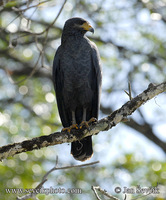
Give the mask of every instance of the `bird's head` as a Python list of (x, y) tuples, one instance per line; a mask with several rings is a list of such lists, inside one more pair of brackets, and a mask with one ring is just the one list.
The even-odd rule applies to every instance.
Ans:
[(85, 20), (81, 18), (75, 17), (76, 18), (71, 18), (66, 21), (63, 29), (63, 32), (65, 32), (69, 34), (71, 34), (80, 33), (84, 35), (87, 31), (89, 31), (93, 33), (94, 33), (94, 29), (93, 28), (88, 21)]

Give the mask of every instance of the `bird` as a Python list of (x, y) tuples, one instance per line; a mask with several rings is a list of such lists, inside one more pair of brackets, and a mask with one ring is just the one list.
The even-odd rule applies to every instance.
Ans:
[[(87, 122), (93, 118), (98, 119), (99, 108), (100, 102), (101, 86), (102, 78), (102, 70), (100, 57), (99, 52), (95, 43), (89, 40), (85, 35), (87, 31), (94, 33), (94, 29), (87, 20), (79, 17), (73, 17), (66, 21), (62, 31), (61, 43), (56, 52), (54, 57), (52, 74), (54, 87), (56, 96), (57, 104), (60, 117), (63, 127), (69, 130), (69, 133), (71, 128), (77, 128), (82, 123)], [(92, 141), (92, 136), (88, 136), (78, 141), (72, 142), (71, 147), (71, 153), (76, 160), (80, 161), (84, 161), (90, 159), (93, 154)]]

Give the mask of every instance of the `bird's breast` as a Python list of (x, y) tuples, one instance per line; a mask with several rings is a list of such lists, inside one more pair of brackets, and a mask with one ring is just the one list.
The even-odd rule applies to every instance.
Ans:
[(77, 88), (83, 86), (83, 84), (87, 83), (89, 80), (88, 76), (90, 72), (92, 67), (91, 54), (91, 49), (88, 43), (79, 41), (81, 42), (78, 43), (78, 42), (75, 44), (67, 43), (63, 51), (61, 59), (61, 64), (64, 76), (64, 83), (65, 87), (71, 90), (73, 89), (73, 87)]

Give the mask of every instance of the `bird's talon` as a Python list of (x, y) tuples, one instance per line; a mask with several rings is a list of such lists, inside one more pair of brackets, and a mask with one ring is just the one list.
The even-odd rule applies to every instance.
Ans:
[(63, 127), (62, 132), (68, 131), (66, 132), (70, 133), (72, 129), (79, 129), (78, 124), (73, 124), (69, 127), (64, 128)]
[(76, 125), (75, 129), (79, 129), (78, 125)]
[(66, 132), (66, 130), (69, 134), (71, 130), (70, 127), (65, 127), (67, 128), (63, 128), (61, 132)]
[(83, 126), (85, 126), (88, 130), (89, 126), (87, 121), (82, 121), (79, 127), (81, 130)]
[(72, 124), (70, 127), (70, 129), (78, 129), (78, 124)]
[(97, 122), (97, 119), (93, 117), (87, 122), (89, 124), (95, 122)]

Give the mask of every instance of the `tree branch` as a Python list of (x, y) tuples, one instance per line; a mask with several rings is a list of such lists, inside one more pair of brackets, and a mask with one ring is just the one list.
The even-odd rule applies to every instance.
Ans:
[(49, 170), (43, 177), (40, 183), (32, 190), (33, 192), (29, 194), (27, 194), (21, 197), (17, 197), (17, 200), (27, 200), (27, 199), (36, 197), (37, 194), (41, 192), (38, 191), (42, 188), (43, 185), (47, 180), (48, 175), (54, 171), (59, 170), (61, 170), (73, 168), (77, 168), (89, 166), (96, 164), (97, 164), (100, 162), (98, 161), (93, 162), (80, 165), (74, 165), (61, 167), (57, 167), (58, 163), (58, 158), (57, 156), (56, 165), (56, 166)]
[[(154, 143), (158, 146), (166, 153), (166, 143), (162, 140), (157, 137), (154, 132), (152, 128), (148, 122), (143, 118), (143, 124), (136, 123), (138, 122), (132, 118), (130, 118), (130, 120), (126, 122), (125, 121), (125, 125), (126, 125), (131, 128), (148, 138), (148, 139)], [(112, 109), (109, 107), (105, 107), (101, 106), (100, 108), (102, 112), (103, 113), (107, 115), (112, 112)], [(138, 109), (137, 110), (138, 112)]]
[(166, 143), (157, 137), (153, 131), (152, 127), (146, 122), (142, 125), (138, 124), (137, 122), (132, 119), (129, 119), (131, 120), (125, 123), (125, 124), (130, 127), (137, 131), (145, 136), (150, 140), (160, 147), (166, 154)]
[(49, 146), (54, 145), (65, 143), (70, 143), (77, 140), (81, 140), (83, 138), (88, 136), (97, 134), (101, 131), (105, 131), (110, 129), (115, 126), (124, 119), (128, 116), (130, 115), (138, 108), (149, 100), (161, 93), (166, 91), (166, 82), (164, 82), (158, 85), (149, 84), (148, 88), (140, 94), (131, 100), (126, 103), (119, 109), (115, 111), (108, 116), (98, 121), (91, 124), (90, 124), (89, 128), (84, 127), (84, 125), (82, 129), (75, 130), (77, 129), (72, 129), (70, 133), (69, 133), (65, 131), (60, 132), (56, 132), (46, 136), (42, 136), (34, 138), (30, 140), (26, 140), (22, 142), (7, 145), (0, 148), (0, 160), (4, 159), (19, 153), (24, 152), (31, 151), (35, 149), (38, 149)]
[(119, 200), (119, 199), (111, 195), (105, 190), (102, 189), (98, 186), (92, 186), (92, 190), (93, 190), (95, 195), (98, 200), (100, 200), (102, 199), (98, 196), (97, 191), (97, 190), (103, 194), (103, 195), (108, 197), (109, 199), (114, 200)]

